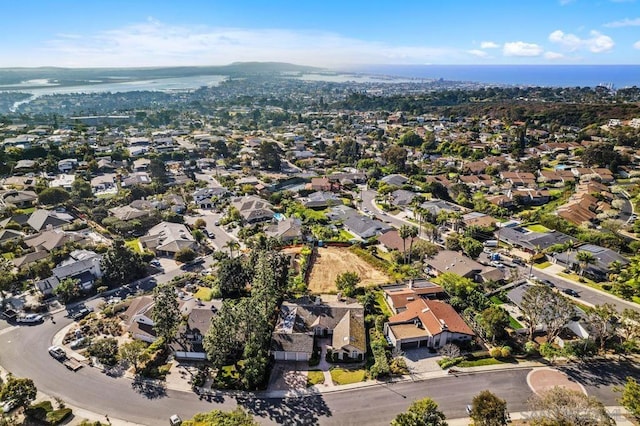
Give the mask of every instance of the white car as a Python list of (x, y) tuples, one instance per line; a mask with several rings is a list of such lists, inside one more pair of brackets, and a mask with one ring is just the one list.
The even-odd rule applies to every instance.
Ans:
[(60, 361), (65, 359), (66, 357), (66, 352), (61, 347), (57, 346), (52, 346), (48, 348), (48, 350), (49, 354), (56, 359)]
[(182, 423), (182, 419), (176, 414), (175, 414), (170, 417), (170, 422), (171, 426), (180, 426)]
[(12, 399), (8, 400), (1, 403), (2, 411), (2, 413), (8, 413), (12, 410), (17, 406), (17, 401)]
[(43, 322), (44, 319), (42, 315), (34, 314), (28, 314), (26, 315), (18, 318), (16, 322), (26, 324), (31, 324)]

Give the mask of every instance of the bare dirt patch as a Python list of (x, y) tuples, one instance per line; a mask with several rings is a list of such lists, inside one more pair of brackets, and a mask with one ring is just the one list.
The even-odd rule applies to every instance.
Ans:
[(311, 271), (309, 275), (308, 286), (309, 291), (316, 294), (336, 292), (335, 282), (338, 275), (345, 272), (356, 272), (361, 278), (360, 286), (366, 287), (380, 285), (390, 282), (390, 278), (384, 273), (376, 269), (371, 265), (346, 248), (338, 247), (317, 248)]

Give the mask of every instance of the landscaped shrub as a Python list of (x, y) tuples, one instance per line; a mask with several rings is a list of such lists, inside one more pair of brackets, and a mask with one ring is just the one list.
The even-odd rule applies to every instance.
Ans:
[(489, 352), (490, 356), (496, 358), (500, 357), (502, 354), (501, 348), (497, 347), (493, 347), (495, 348), (491, 348)]
[(390, 372), (390, 368), (389, 366), (385, 348), (387, 343), (383, 338), (372, 341), (371, 346), (372, 352), (374, 356), (375, 361), (374, 365), (370, 368), (370, 373), (373, 378), (376, 378), (388, 375)]
[(508, 346), (504, 346), (499, 350), (501, 350), (501, 354), (500, 357), (504, 358), (508, 358), (511, 356), (512, 352), (512, 348)]
[(63, 423), (68, 418), (72, 415), (72, 409), (68, 408), (63, 408), (61, 409), (55, 410), (51, 412), (47, 413), (46, 418), (47, 421), (50, 425), (55, 426)]
[(455, 358), (443, 358), (442, 360), (438, 361), (439, 366), (443, 369), (447, 369), (454, 366), (458, 364), (464, 360), (464, 357), (457, 357)]

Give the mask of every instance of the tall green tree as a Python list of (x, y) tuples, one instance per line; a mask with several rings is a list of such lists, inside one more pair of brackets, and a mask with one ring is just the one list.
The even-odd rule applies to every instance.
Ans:
[(26, 378), (17, 378), (10, 375), (0, 390), (0, 401), (6, 401), (11, 400), (15, 401), (16, 407), (27, 407), (31, 402), (35, 400), (37, 394), (37, 390), (32, 379)]
[(583, 276), (585, 271), (587, 270), (590, 265), (595, 264), (597, 260), (593, 253), (586, 251), (578, 251), (576, 255), (578, 262), (580, 270), (580, 275)]
[(615, 388), (615, 391), (621, 393), (621, 396), (618, 401), (624, 407), (637, 419), (640, 419), (640, 386), (634, 377), (627, 377), (626, 382), (623, 388)]
[(281, 167), (281, 150), (277, 144), (273, 142), (263, 141), (258, 148), (256, 153), (256, 157), (261, 167), (267, 170), (279, 171)]
[(587, 317), (586, 319), (592, 330), (594, 339), (599, 342), (599, 348), (602, 353), (606, 346), (607, 341), (616, 335), (616, 331), (619, 326), (618, 314), (614, 305), (606, 303), (602, 305), (597, 305), (587, 310)]
[(410, 238), (410, 242), (408, 256), (408, 262), (406, 263), (411, 263), (411, 257), (413, 250), (413, 245), (415, 238), (417, 238), (419, 233), (419, 229), (415, 226), (411, 226), (409, 230), (408, 237)]
[(360, 281), (360, 278), (358, 274), (354, 272), (347, 271), (342, 273), (337, 276), (336, 281), (336, 288), (343, 293), (343, 295), (347, 297), (351, 297), (355, 292), (357, 286)]
[(137, 340), (133, 340), (122, 344), (119, 349), (119, 358), (131, 364), (134, 368), (134, 372), (137, 373), (140, 365), (150, 358), (146, 351), (147, 345), (143, 341)]
[(0, 307), (4, 308), (6, 301), (6, 294), (16, 283), (16, 278), (14, 272), (13, 274), (14, 266), (12, 262), (4, 257), (0, 255), (0, 303), (2, 304)]
[(81, 294), (81, 289), (79, 284), (79, 280), (70, 277), (64, 279), (54, 288), (53, 292), (61, 303), (66, 304), (70, 302), (79, 298)]
[(391, 426), (447, 426), (446, 418), (443, 412), (438, 409), (438, 405), (430, 398), (423, 398), (413, 402), (406, 412), (398, 414), (395, 419), (391, 422)]
[(216, 274), (218, 286), (219, 289), (223, 298), (236, 297), (245, 289), (250, 280), (242, 260), (240, 257), (231, 257), (220, 260), (216, 266)]
[(38, 199), (41, 204), (46, 205), (56, 205), (64, 203), (70, 199), (70, 194), (65, 189), (58, 187), (51, 188), (47, 188), (38, 194)]
[(497, 339), (502, 339), (506, 334), (506, 329), (509, 325), (510, 322), (508, 313), (502, 308), (499, 306), (493, 305), (484, 310), (478, 315), (477, 320), (478, 322), (485, 332), (487, 337), (494, 343)]
[(506, 401), (498, 397), (488, 390), (484, 390), (473, 398), (470, 416), (476, 426), (501, 426), (506, 425), (506, 410), (507, 406)]
[(118, 287), (140, 278), (144, 276), (146, 269), (142, 256), (125, 245), (123, 240), (117, 239), (103, 256), (101, 263), (101, 269), (103, 273), (102, 281), (109, 287)]
[(153, 328), (157, 336), (163, 338), (166, 345), (168, 345), (173, 341), (181, 321), (181, 316), (174, 286), (170, 284), (163, 284), (156, 287), (153, 295), (154, 303), (151, 314), (151, 318), (153, 321)]
[(398, 230), (398, 234), (401, 239), (402, 239), (403, 243), (403, 260), (406, 264), (407, 255), (406, 246), (406, 239), (410, 237), (411, 230), (411, 226), (404, 224), (403, 223)]

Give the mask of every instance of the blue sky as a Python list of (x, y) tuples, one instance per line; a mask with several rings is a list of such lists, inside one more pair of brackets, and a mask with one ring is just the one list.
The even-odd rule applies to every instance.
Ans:
[(305, 0), (237, 1), (197, 0), (167, 1), (130, 0), (126, 1), (24, 0), (3, 2), (3, 21), (0, 27), (0, 67), (29, 66), (109, 67), (132, 66), (214, 65), (242, 61), (284, 61), (300, 64), (331, 67), (368, 64), (640, 64), (640, 0), (468, 0), (376, 1), (326, 0), (313, 2)]

